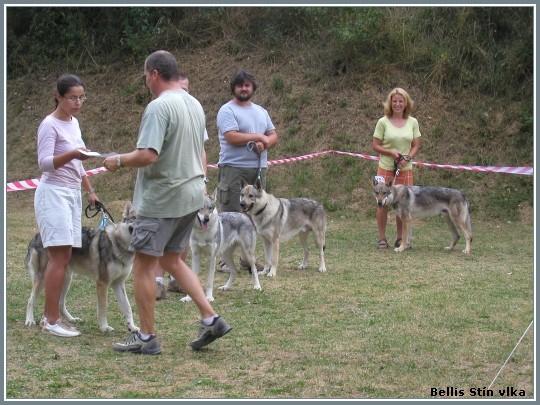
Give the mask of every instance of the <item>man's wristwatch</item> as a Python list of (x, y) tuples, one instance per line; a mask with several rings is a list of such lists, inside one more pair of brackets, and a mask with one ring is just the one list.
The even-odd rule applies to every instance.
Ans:
[(209, 179), (205, 176), (203, 179), (203, 180), (206, 185), (209, 181)]
[(119, 168), (123, 167), (121, 160), (121, 156), (119, 155), (117, 155), (116, 158), (116, 164), (117, 168)]

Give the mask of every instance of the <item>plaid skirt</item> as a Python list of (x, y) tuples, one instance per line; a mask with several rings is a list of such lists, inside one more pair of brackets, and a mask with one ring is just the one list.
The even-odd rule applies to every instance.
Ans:
[[(398, 176), (396, 179), (394, 184), (400, 184), (408, 186), (413, 186), (413, 170), (405, 170), (399, 172)], [(394, 179), (394, 174), (392, 170), (388, 170), (378, 167), (377, 171), (377, 175), (384, 177), (386, 183)]]

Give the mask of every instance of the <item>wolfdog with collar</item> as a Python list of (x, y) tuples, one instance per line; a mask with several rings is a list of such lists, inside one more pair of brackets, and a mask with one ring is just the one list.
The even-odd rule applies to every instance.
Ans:
[[(106, 332), (115, 330), (107, 323), (107, 307), (108, 287), (112, 288), (125, 319), (129, 331), (134, 332), (140, 330), (134, 323), (131, 307), (126, 293), (125, 282), (131, 272), (134, 253), (128, 251), (131, 240), (132, 225), (135, 215), (131, 202), (127, 202), (124, 207), (123, 218), (121, 223), (107, 225), (105, 229), (82, 227), (82, 248), (72, 248), (72, 254), (67, 269), (59, 304), (61, 313), (67, 322), (75, 322), (81, 319), (72, 316), (66, 308), (66, 297), (70, 287), (73, 273), (81, 274), (96, 280), (97, 292), (97, 306), (98, 324), (100, 331)], [(29, 243), (25, 263), (32, 280), (32, 289), (27, 307), (25, 325), (36, 325), (34, 317), (34, 308), (36, 299), (44, 286), (44, 274), (49, 258), (38, 232)]]
[(389, 206), (402, 221), (402, 233), (400, 246), (395, 248), (395, 252), (402, 252), (410, 246), (411, 223), (413, 218), (426, 217), (431, 217), (439, 215), (444, 215), (452, 235), (452, 243), (444, 249), (451, 250), (455, 247), (459, 239), (458, 228), (465, 236), (465, 248), (462, 253), (471, 253), (472, 231), (470, 212), (470, 204), (465, 194), (459, 190), (435, 186), (415, 186), (393, 185), (393, 180), (387, 183), (374, 178), (373, 183), (373, 192), (378, 206)]
[(298, 235), (304, 250), (304, 260), (297, 268), (302, 269), (307, 268), (309, 254), (307, 240), (310, 232), (313, 232), (318, 249), (320, 258), (319, 271), (324, 273), (326, 269), (324, 254), (327, 216), (322, 204), (317, 201), (306, 198), (277, 198), (263, 190), (260, 180), (256, 180), (253, 185), (249, 185), (245, 180), (241, 179), (240, 207), (250, 217), (258, 233), (263, 238), (265, 257), (265, 266), (261, 274), (276, 277), (280, 243)]

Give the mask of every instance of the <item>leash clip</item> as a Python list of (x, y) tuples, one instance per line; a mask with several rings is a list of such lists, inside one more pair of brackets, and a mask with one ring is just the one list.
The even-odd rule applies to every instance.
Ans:
[(99, 228), (103, 230), (104, 229), (106, 228), (107, 222), (109, 219), (108, 215), (104, 212), (103, 211), (103, 215), (99, 225)]

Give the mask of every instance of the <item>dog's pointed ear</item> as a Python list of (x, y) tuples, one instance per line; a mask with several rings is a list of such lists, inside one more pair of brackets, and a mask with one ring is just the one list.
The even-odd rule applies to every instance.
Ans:
[(123, 214), (124, 217), (127, 217), (132, 209), (132, 203), (131, 201), (127, 201), (125, 204)]
[(390, 180), (387, 184), (388, 187), (392, 187), (394, 184), (395, 179), (391, 179), (393, 180)]
[(243, 177), (240, 177), (240, 188), (242, 189), (248, 184)]
[(262, 183), (260, 179), (258, 178), (257, 178), (254, 184), (255, 188), (259, 191), (263, 190), (262, 189)]

